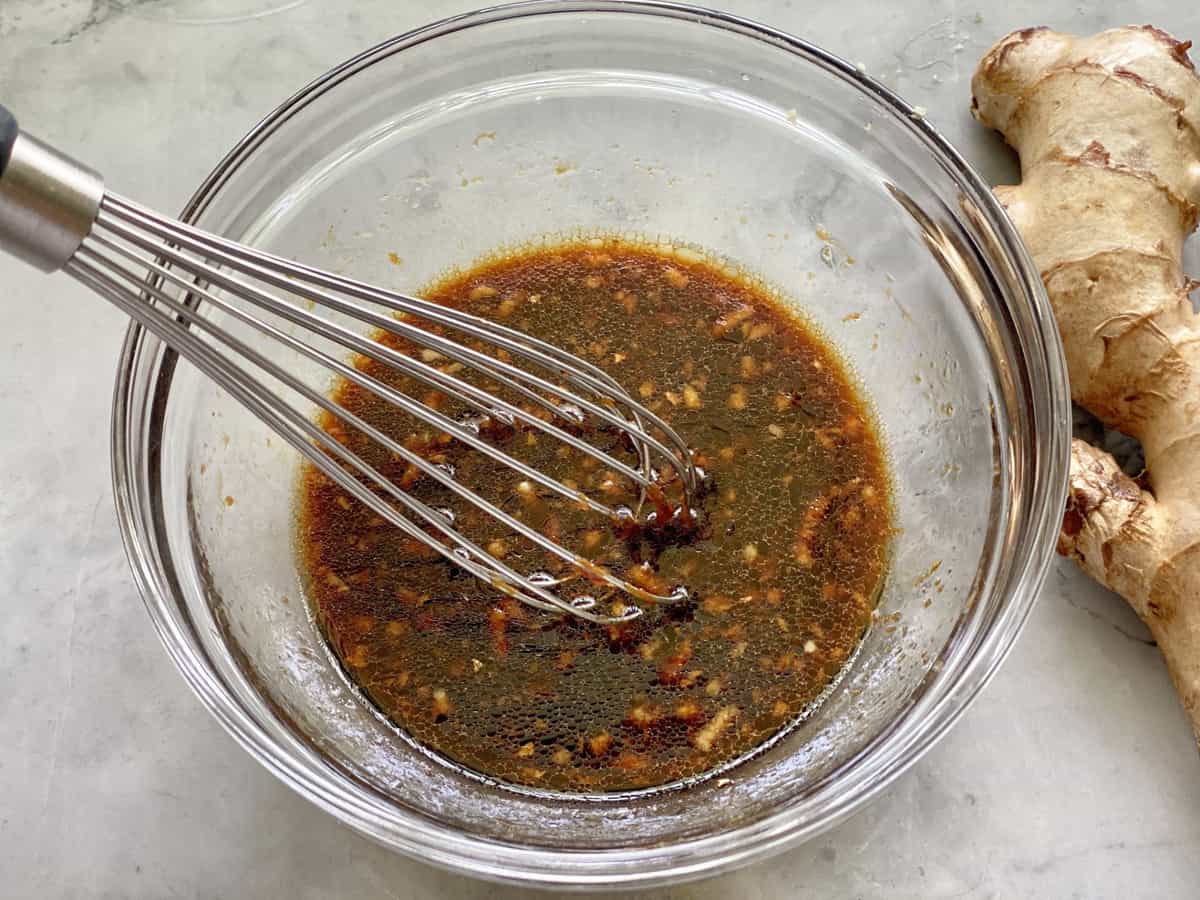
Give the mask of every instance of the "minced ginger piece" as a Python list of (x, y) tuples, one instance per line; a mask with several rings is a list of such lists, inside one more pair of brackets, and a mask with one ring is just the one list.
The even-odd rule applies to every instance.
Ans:
[(715, 742), (734, 720), (739, 712), (738, 707), (730, 705), (721, 708), (708, 723), (695, 734), (692, 739), (693, 744), (699, 751), (707, 753), (711, 750)]
[(595, 757), (603, 756), (611, 748), (612, 742), (612, 737), (607, 731), (603, 731), (587, 739), (587, 747), (590, 754)]

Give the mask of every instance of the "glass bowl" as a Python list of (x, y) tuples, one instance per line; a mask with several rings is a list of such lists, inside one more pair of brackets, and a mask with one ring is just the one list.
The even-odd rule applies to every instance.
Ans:
[[(1029, 612), (1054, 548), (1066, 482), (1069, 411), (1063, 362), (1048, 302), (1019, 238), (985, 184), (915, 110), (849, 65), (800, 39), (720, 13), (668, 3), (534, 3), (475, 12), (403, 35), (344, 63), (284, 102), (230, 153), (197, 192), (183, 218), (204, 228), (303, 261), (409, 291), (504, 244), (600, 230), (688, 244), (738, 263), (776, 287), (839, 348), (876, 412), (892, 457), (899, 529), (879, 618), (835, 692), (788, 735), (723, 775), (680, 790), (586, 798), (518, 791), (449, 767), (382, 719), (344, 678), (310, 618), (293, 552), (291, 512), (299, 457), (228, 397), (137, 326), (128, 331), (115, 394), (113, 449), (115, 487), (127, 551), (153, 621), (169, 653), (202, 701), (241, 744), (285, 783), (363, 834), (413, 857), (487, 879), (575, 887), (643, 886), (695, 878), (738, 866), (812, 837), (858, 809), (919, 757), (954, 722), (1004, 659)], [(278, 347), (272, 357), (319, 380)]]

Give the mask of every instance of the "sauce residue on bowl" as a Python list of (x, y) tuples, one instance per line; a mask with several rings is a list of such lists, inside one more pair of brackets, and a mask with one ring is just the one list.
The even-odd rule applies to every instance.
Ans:
[[(863, 637), (883, 581), (893, 521), (884, 452), (870, 416), (834, 351), (769, 291), (696, 255), (605, 236), (497, 256), (432, 288), (426, 297), (541, 337), (600, 366), (685, 437), (708, 476), (708, 489), (699, 500), (701, 531), (675, 543), (622, 537), (594, 514), (548, 498), (506, 469), (419, 424), (356, 385), (340, 382), (332, 391), (337, 402), (412, 449), (455, 470), (456, 478), (548, 535), (655, 591), (683, 584), (695, 593), (691, 604), (653, 609), (628, 624), (600, 626), (527, 608), (457, 570), (380, 518), (310, 467), (302, 479), (298, 527), (299, 549), (317, 619), (348, 676), (383, 713), (419, 742), (466, 768), (506, 782), (557, 790), (595, 792), (654, 787), (707, 773), (752, 751), (800, 717), (836, 677)], [(534, 466), (596, 494), (618, 489), (610, 472), (546, 437), (518, 427), (497, 431), (493, 438)], [(435, 508), (451, 505), (445, 490), (330, 416), (321, 424), (384, 473)], [(521, 571), (546, 562), (492, 520), (459, 504), (455, 526)], [(358, 359), (359, 369), (456, 417), (467, 412), (372, 360)], [(400, 338), (384, 335), (382, 342), (412, 352)], [(425, 353), (440, 368), (455, 364)]]

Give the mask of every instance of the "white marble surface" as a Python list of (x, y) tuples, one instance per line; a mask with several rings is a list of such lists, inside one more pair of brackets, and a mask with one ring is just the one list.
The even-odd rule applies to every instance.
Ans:
[[(239, 749), (200, 707), (161, 651), (130, 578), (118, 539), (108, 472), (109, 389), (124, 323), (117, 313), (64, 279), (46, 280), (0, 258), (0, 582), (6, 590), (0, 614), (0, 897), (516, 897), (520, 892), (448, 875), (385, 852), (353, 834), (282, 786)], [(1200, 758), (1155, 649), (1122, 603), (1059, 562), (1019, 645), (991, 687), (943, 742), (863, 814), (806, 846), (730, 876), (649, 895), (662, 898), (887, 897), (1196, 897), (1200, 892)], [(471, 1), (312, 0), (271, 17), (204, 25), (174, 21), (183, 6), (253, 8), (255, 0), (0, 0), (0, 96), (38, 133), (102, 167), (113, 187), (166, 210), (177, 210), (219, 155), (279, 99), (345, 57), (406, 28), (470, 7)], [(980, 52), (1009, 29), (1042, 22), (1081, 32), (1132, 21), (1156, 23), (1184, 37), (1200, 37), (1200, 11), (1177, 0), (1147, 0), (1102, 11), (1072, 2), (963, 3), (929, 0), (904, 11), (857, 0), (829, 4), (723, 0), (734, 11), (798, 33), (868, 67), (928, 114), (990, 179), (1011, 177), (1012, 159), (967, 114), (969, 76)]]

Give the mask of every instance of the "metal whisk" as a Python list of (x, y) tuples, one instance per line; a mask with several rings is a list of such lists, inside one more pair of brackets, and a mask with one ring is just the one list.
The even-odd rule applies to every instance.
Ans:
[[(634, 509), (610, 505), (519, 460), (480, 433), (479, 422), (488, 420), (539, 431), (590, 457), (657, 500), (655, 518), (669, 513), (687, 521), (702, 478), (683, 439), (599, 368), (544, 341), (464, 312), (331, 274), (232, 242), (164, 217), (105, 190), (101, 176), (19, 130), (13, 116), (0, 105), (0, 247), (46, 272), (64, 271), (117, 306), (245, 406), (329, 478), (404, 533), (495, 588), (531, 606), (606, 624), (640, 615), (645, 605), (677, 602), (689, 596), (683, 585), (658, 593), (636, 585), (550, 538), (456, 480), (453, 470), (421, 456), (309, 384), (201, 312), (204, 303), (499, 464), (554, 495), (616, 521), (637, 518)], [(568, 576), (519, 572), (456, 529), (452, 513), (429, 505), (384, 475), (322, 427), (299, 404), (286, 401), (264, 381), (262, 374), (376, 442), (393, 455), (567, 566)], [(369, 374), (348, 359), (353, 353), (391, 367), (406, 378), (466, 405), (477, 417), (455, 420)], [(498, 384), (527, 403), (515, 403), (415, 354), (402, 352), (335, 320), (343, 316), (427, 350), (430, 359), (447, 358), (484, 384)], [(584, 422), (620, 432), (631, 444), (628, 463), (581, 437)], [(604, 609), (585, 591), (567, 591), (566, 585), (581, 578), (633, 599)], [(672, 485), (679, 502), (664, 507), (663, 485)], [(320, 349), (324, 341), (340, 348), (332, 353)]]

